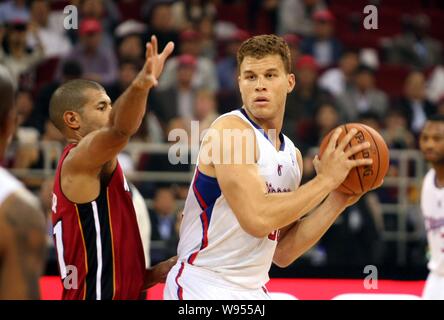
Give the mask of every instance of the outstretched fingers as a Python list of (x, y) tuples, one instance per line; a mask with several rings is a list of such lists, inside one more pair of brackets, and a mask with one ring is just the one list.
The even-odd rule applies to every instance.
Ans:
[(370, 144), (367, 140), (367, 142), (360, 143), (350, 148), (346, 151), (345, 150), (345, 155), (348, 159), (349, 158), (355, 154), (366, 149), (370, 148)]
[(163, 61), (164, 61), (170, 56), (174, 49), (174, 43), (170, 41), (165, 47), (160, 55)]
[(352, 128), (343, 138), (339, 143), (338, 148), (339, 150), (344, 151), (347, 145), (348, 145), (355, 135), (356, 135), (357, 131), (355, 128)]
[(373, 159), (369, 158), (366, 159), (362, 158), (363, 159), (348, 160), (350, 167), (352, 168), (360, 166), (363, 166), (372, 165), (373, 161)]
[(327, 151), (328, 149), (331, 153), (332, 152), (336, 149), (337, 142), (340, 135), (342, 131), (342, 128), (340, 127), (338, 127), (333, 133), (331, 137), (327, 146)]

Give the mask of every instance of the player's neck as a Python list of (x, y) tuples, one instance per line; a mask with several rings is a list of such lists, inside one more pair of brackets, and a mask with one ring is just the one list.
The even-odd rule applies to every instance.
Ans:
[(436, 185), (440, 188), (443, 188), (444, 186), (444, 165), (434, 165), (433, 167), (435, 171), (435, 181)]
[(278, 117), (274, 117), (273, 119), (269, 119), (263, 120), (265, 119), (259, 119), (255, 118), (253, 114), (250, 112), (244, 107), (245, 110), (247, 114), (254, 123), (255, 123), (267, 133), (271, 130), (276, 130), (276, 136), (281, 132), (282, 128), (283, 120)]

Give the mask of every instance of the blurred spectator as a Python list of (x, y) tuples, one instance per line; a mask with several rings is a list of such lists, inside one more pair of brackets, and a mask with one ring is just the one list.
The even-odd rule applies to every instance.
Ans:
[(299, 141), (299, 137), (306, 129), (307, 125), (310, 125), (312, 121), (312, 116), (316, 109), (322, 104), (331, 100), (329, 93), (318, 86), (318, 66), (314, 58), (311, 56), (303, 55), (298, 61), (296, 65), (296, 85), (294, 90), (288, 95), (286, 104), (283, 130), (288, 137), (294, 141)]
[(383, 245), (381, 233), (384, 229), (384, 225), (381, 206), (375, 193), (367, 193), (355, 204), (347, 208), (336, 220), (321, 239), (320, 244), (326, 252), (328, 266), (357, 266), (361, 268), (370, 264), (377, 265), (382, 262), (383, 254)]
[(375, 71), (371, 68), (361, 64), (356, 70), (353, 79), (353, 85), (346, 89), (343, 94), (337, 98), (337, 102), (344, 121), (356, 121), (360, 114), (371, 111), (377, 114), (381, 119), (385, 114), (388, 106), (388, 102), (386, 94), (375, 86)]
[(329, 103), (323, 103), (315, 110), (314, 117), (313, 121), (307, 122), (306, 127), (304, 128), (298, 128), (298, 140), (297, 147), (301, 150), (302, 154), (307, 154), (308, 150), (313, 147), (318, 147), (323, 137), (340, 124), (340, 117), (339, 113), (337, 109), (333, 104)]
[[(31, 4), (31, 17), (29, 23), (39, 36), (45, 53), (45, 58), (57, 57), (61, 57), (68, 54), (71, 50), (72, 46), (68, 38), (64, 35), (57, 31), (53, 30), (49, 24), (50, 4), (49, 0), (34, 0)], [(38, 40), (34, 37), (33, 33), (28, 33), (27, 38), (27, 43), (29, 47), (34, 48), (38, 45)]]
[(200, 138), (203, 131), (209, 128), (214, 121), (219, 115), (217, 112), (217, 104), (214, 93), (210, 91), (206, 90), (199, 90), (196, 94), (194, 113), (194, 120), (199, 121), (199, 128)]
[(304, 36), (309, 36), (313, 35), (313, 29), (314, 29), (312, 17), (315, 12), (326, 9), (326, 6), (323, 0), (280, 0), (278, 8), (278, 34), (295, 33)]
[(297, 35), (293, 34), (286, 34), (282, 36), (283, 38), (287, 43), (289, 47), (291, 56), (291, 63), (292, 71), (294, 74), (294, 68), (297, 62), (302, 54), (301, 54), (299, 46), (300, 44), (300, 39)]
[(99, 21), (94, 19), (85, 19), (80, 24), (79, 32), (80, 36), (80, 42), (75, 46), (73, 50), (65, 59), (74, 60), (78, 61), (84, 71), (83, 78), (95, 81), (107, 86), (117, 79), (117, 62), (113, 49), (105, 46), (101, 40), (102, 34), (102, 27)]
[(141, 9), (145, 1), (143, 0), (119, 0), (121, 1), (116, 1), (116, 6), (117, 4), (121, 17), (121, 21), (133, 20), (142, 21), (142, 14)]
[(9, 70), (16, 85), (19, 84), (20, 76), (29, 71), (40, 62), (44, 59), (44, 51), (38, 34), (36, 29), (31, 27), (29, 31), (33, 34), (36, 40), (37, 40), (35, 50), (30, 53), (28, 52), (26, 42), (27, 30), (27, 26), (25, 22), (18, 20), (14, 20), (8, 27), (6, 36), (7, 40), (7, 50), (6, 54), (0, 46), (0, 63), (4, 64)]
[[(145, 1), (146, 4), (143, 10), (148, 12), (143, 15), (145, 16), (144, 20), (148, 26), (148, 30), (143, 36), (143, 43), (148, 42), (151, 38), (152, 35), (156, 35), (158, 42), (158, 48), (164, 48), (169, 41), (173, 41), (177, 45), (179, 42), (178, 32), (175, 28), (173, 15), (171, 6), (173, 1), (169, 0), (154, 0), (152, 1)], [(173, 54), (177, 53), (176, 49)]]
[(437, 65), (433, 70), (430, 75), (427, 82), (426, 91), (427, 97), (430, 101), (437, 104), (439, 99), (444, 96), (444, 65)]
[(115, 102), (120, 95), (124, 92), (134, 79), (138, 73), (140, 69), (141, 70), (143, 63), (139, 60), (126, 59), (121, 61), (119, 65), (118, 76), (117, 80), (106, 87), (106, 91), (112, 102)]
[(122, 23), (117, 27), (115, 31), (115, 35), (117, 38), (117, 53), (119, 61), (129, 59), (144, 59), (145, 49), (142, 43), (141, 35), (145, 32), (146, 27), (144, 24), (137, 22), (133, 20), (129, 20)]
[(423, 14), (419, 14), (412, 18), (410, 25), (403, 34), (400, 34), (387, 44), (388, 50), (387, 56), (388, 62), (399, 64), (405, 64), (420, 68), (426, 68), (442, 62), (442, 45), (435, 39), (431, 38), (428, 34), (428, 30), (430, 26), (430, 22), (429, 17)]
[(250, 36), (248, 32), (239, 29), (235, 32), (227, 39), (225, 47), (225, 54), (223, 58), (218, 62), (216, 67), (217, 71), (218, 80), (220, 87), (221, 91), (238, 91), (238, 85), (237, 58), (237, 52), (242, 42), (246, 40)]
[(172, 118), (180, 117), (188, 121), (193, 118), (193, 109), (195, 98), (195, 89), (192, 82), (197, 71), (197, 62), (194, 56), (185, 54), (176, 58), (175, 61), (177, 64), (177, 74), (175, 83), (167, 87), (160, 87), (153, 92), (150, 98), (150, 102), (153, 111), (159, 119), (165, 126)]
[(152, 223), (152, 240), (168, 240), (175, 236), (174, 224), (176, 219), (175, 214), (176, 207), (174, 195), (171, 189), (167, 188), (159, 188), (157, 191), (153, 200), (153, 208), (150, 213), (150, 219)]
[(176, 200), (172, 191), (170, 188), (158, 188), (153, 201), (153, 209), (150, 210), (149, 214), (152, 228), (151, 237), (151, 241), (163, 241), (165, 246), (157, 249), (153, 246), (151, 251), (151, 255), (153, 264), (157, 261), (163, 260), (176, 254), (176, 249), (178, 241), (178, 235), (175, 228), (176, 222)]
[(320, 87), (330, 92), (333, 96), (337, 97), (344, 93), (346, 89), (350, 87), (353, 80), (353, 76), (359, 63), (359, 58), (357, 50), (346, 50), (342, 55), (339, 61), (339, 67), (330, 69), (324, 72), (319, 79), (319, 83)]
[(444, 94), (437, 102), (437, 109), (436, 113), (439, 114), (440, 114), (444, 115)]
[(103, 38), (104, 46), (110, 48), (114, 44), (112, 35), (114, 29), (120, 20), (120, 13), (114, 1), (110, 0), (82, 0), (80, 3), (80, 14), (82, 21), (92, 19), (99, 21), (101, 25), (103, 32)]
[(382, 128), (381, 121), (382, 120), (378, 114), (372, 111), (368, 111), (360, 114), (358, 118), (358, 122), (368, 126), (379, 132), (381, 132)]
[(29, 20), (30, 15), (26, 0), (10, 0), (0, 4), (0, 24), (5, 23), (9, 23), (13, 21), (17, 21), (18, 20), (26, 22)]
[[(180, 35), (180, 54), (193, 56), (196, 61), (196, 65), (197, 71), (193, 74), (192, 83), (192, 87), (196, 89), (201, 89), (205, 88), (216, 92), (219, 88), (216, 69), (214, 62), (210, 59), (201, 56), (201, 34), (194, 30), (185, 30)], [(175, 85), (178, 80), (177, 76), (178, 72), (178, 57), (174, 57), (167, 60), (164, 71), (159, 81), (159, 89), (165, 89)]]
[(301, 42), (301, 51), (305, 54), (314, 56), (318, 64), (322, 67), (330, 66), (338, 62), (342, 52), (342, 45), (339, 40), (335, 36), (335, 27), (334, 29), (335, 18), (329, 10), (316, 11), (313, 16), (314, 23), (314, 32), (313, 36), (307, 37)]
[(186, 0), (184, 1), (175, 1), (172, 7), (172, 11), (175, 28), (178, 30), (183, 30), (188, 29), (197, 24), (204, 19), (209, 18), (211, 19), (215, 17), (216, 13), (216, 7), (212, 1), (204, 0)]
[(404, 96), (399, 100), (398, 105), (406, 116), (407, 117), (409, 129), (416, 134), (419, 134), (428, 117), (436, 113), (436, 106), (429, 101), (426, 96), (425, 79), (424, 74), (418, 71), (414, 71), (409, 74), (404, 83)]
[[(50, 120), (45, 121), (45, 129), (41, 139), (37, 140), (34, 136), (30, 134), (19, 136), (15, 159), (13, 167), (22, 169), (26, 168), (37, 169), (56, 169), (61, 150), (59, 146), (63, 146), (66, 142), (63, 136), (58, 129), (54, 126)], [(25, 181), (31, 188), (34, 183), (33, 178)], [(47, 146), (43, 149), (39, 142), (48, 142)]]
[(206, 16), (201, 19), (197, 24), (197, 29), (201, 36), (201, 56), (210, 59), (214, 61), (217, 57), (218, 53), (218, 49), (217, 44), (215, 37), (215, 21), (213, 17)]
[(411, 149), (415, 148), (415, 138), (409, 129), (408, 120), (405, 114), (401, 109), (397, 108), (390, 108), (384, 120), (385, 124), (385, 129), (381, 132), (383, 137), (389, 148), (398, 149)]
[(44, 132), (45, 123), (48, 118), (49, 120), (49, 103), (52, 95), (58, 87), (62, 84), (66, 82), (74, 79), (81, 78), (83, 73), (81, 65), (75, 60), (64, 60), (61, 64), (60, 62), (61, 75), (60, 79), (56, 79), (52, 82), (47, 84), (41, 88), (37, 94), (35, 106), (31, 118), (31, 125), (39, 130), (40, 134)]

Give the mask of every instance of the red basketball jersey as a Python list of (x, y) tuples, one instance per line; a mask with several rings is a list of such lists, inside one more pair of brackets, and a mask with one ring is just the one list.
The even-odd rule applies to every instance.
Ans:
[(52, 207), (52, 217), (54, 232), (54, 238), (63, 286), (63, 299), (138, 299), (142, 292), (145, 270), (145, 263), (143, 250), (130, 190), (119, 163), (107, 186), (102, 184), (99, 196), (92, 202), (81, 204), (73, 203), (65, 197), (61, 189), (61, 172), (62, 164), (68, 153), (77, 145), (71, 144), (66, 146), (59, 162), (55, 178)]

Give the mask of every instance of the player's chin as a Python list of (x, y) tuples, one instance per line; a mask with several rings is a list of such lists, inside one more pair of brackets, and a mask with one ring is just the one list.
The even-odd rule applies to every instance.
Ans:
[(255, 103), (253, 102), (250, 109), (253, 114), (256, 118), (266, 118), (273, 114), (273, 110), (272, 106), (269, 102), (265, 104), (266, 103)]

